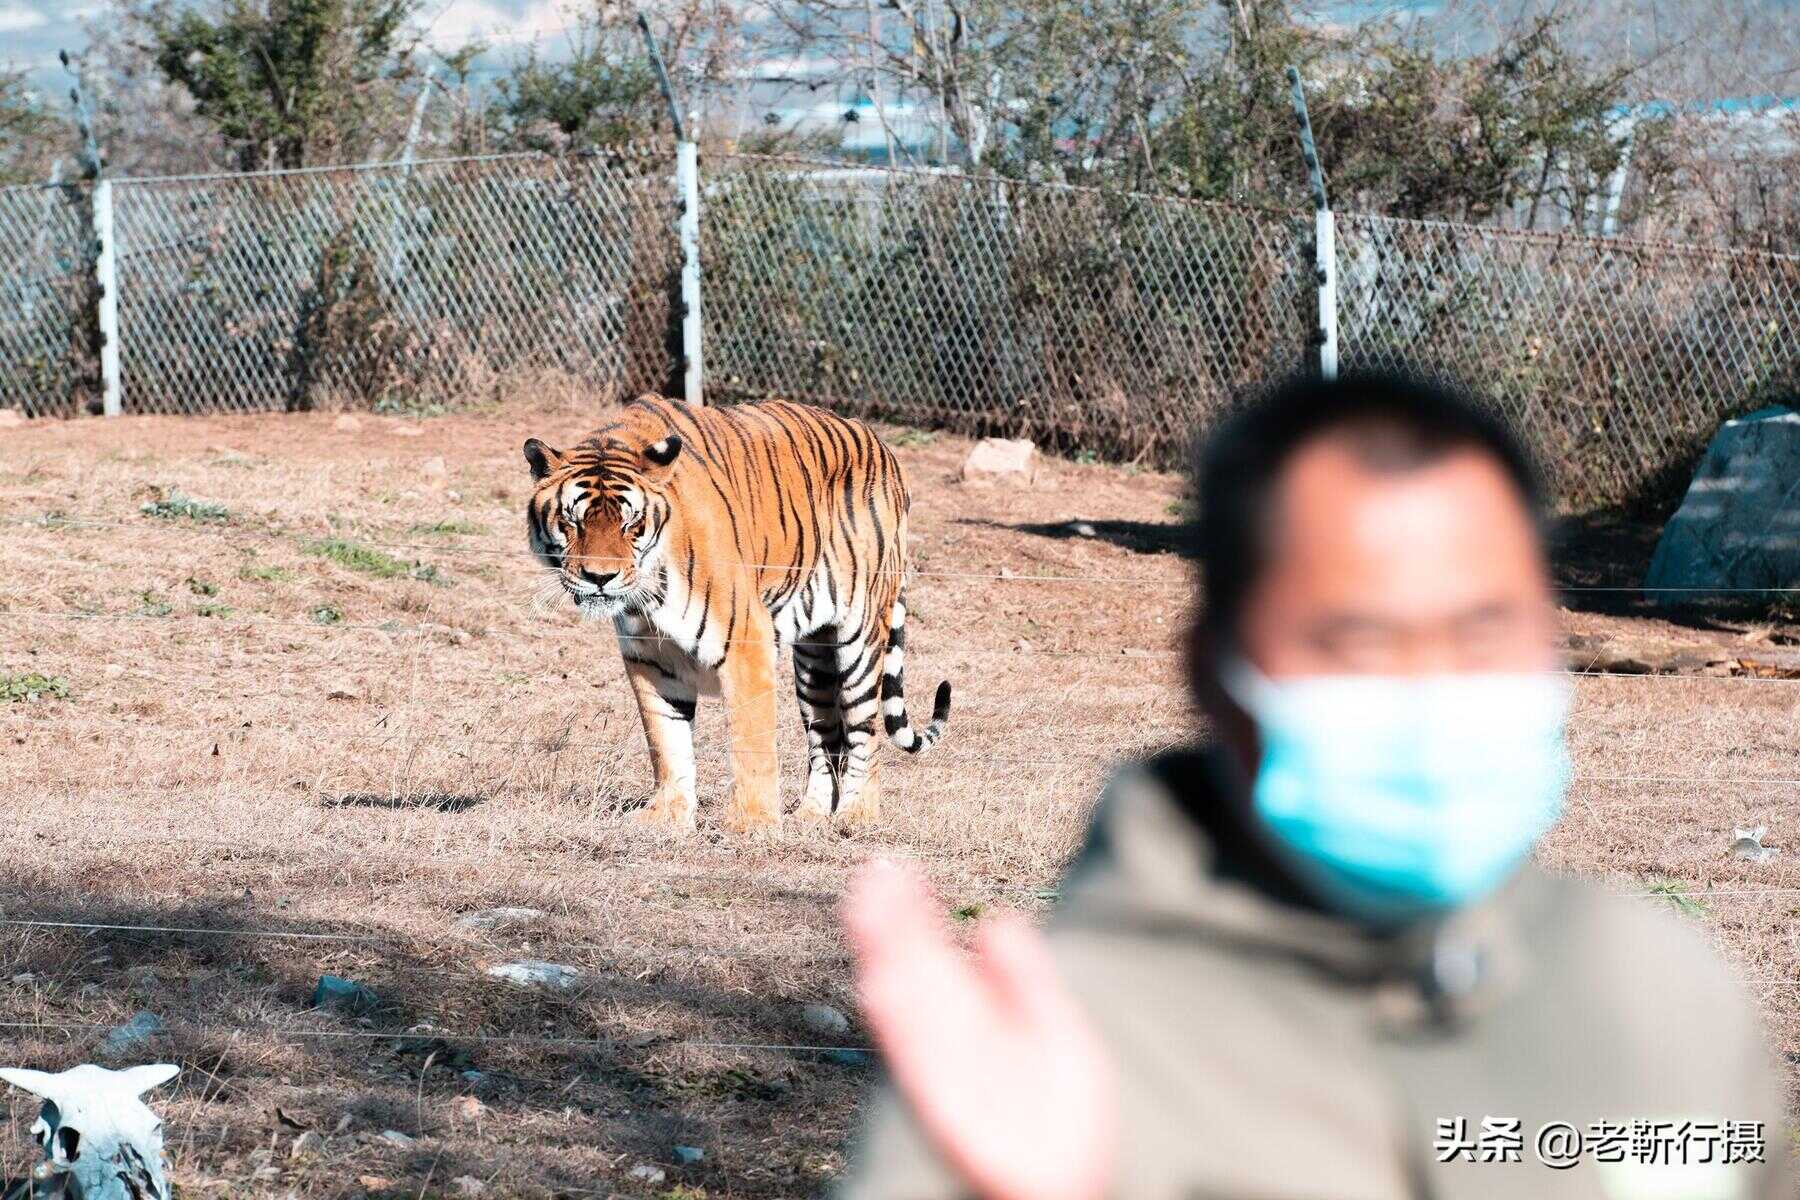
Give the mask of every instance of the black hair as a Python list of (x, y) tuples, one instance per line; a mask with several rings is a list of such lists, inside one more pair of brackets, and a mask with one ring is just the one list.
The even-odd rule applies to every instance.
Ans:
[(1342, 437), (1359, 459), (1376, 470), (1403, 471), (1425, 467), (1454, 451), (1473, 449), (1491, 456), (1516, 486), (1535, 523), (1542, 524), (1542, 488), (1538, 468), (1518, 437), (1494, 409), (1458, 382), (1419, 373), (1353, 372), (1328, 381), (1313, 374), (1297, 375), (1255, 396), (1200, 443), (1194, 477), (1198, 517), (1191, 530), (1191, 553), (1201, 566), (1205, 595), (1203, 626), (1218, 632), (1235, 629), (1245, 598), (1265, 564), (1271, 498), (1284, 467), (1299, 449), (1321, 436)]

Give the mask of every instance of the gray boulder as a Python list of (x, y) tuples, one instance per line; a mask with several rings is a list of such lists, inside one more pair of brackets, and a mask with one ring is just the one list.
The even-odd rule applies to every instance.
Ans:
[(1724, 423), (1706, 450), (1681, 506), (1663, 530), (1644, 583), (1659, 603), (1674, 605), (1705, 597), (1709, 590), (1800, 587), (1800, 413), (1785, 407), (1771, 407)]

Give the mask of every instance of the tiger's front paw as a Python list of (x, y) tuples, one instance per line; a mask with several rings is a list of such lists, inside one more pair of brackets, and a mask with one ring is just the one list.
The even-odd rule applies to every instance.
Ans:
[(805, 794), (793, 814), (796, 820), (811, 825), (825, 825), (831, 823), (835, 798), (835, 789), (832, 777), (814, 774), (809, 780)]
[(633, 820), (641, 825), (680, 834), (691, 834), (695, 829), (696, 800), (693, 795), (673, 788), (658, 789), (643, 807), (631, 814)]
[(781, 820), (778, 785), (774, 781), (764, 784), (733, 783), (725, 815), (725, 826), (733, 834), (775, 833), (779, 831)]
[(846, 829), (868, 829), (881, 823), (881, 797), (879, 788), (870, 784), (857, 797), (845, 799), (836, 815), (837, 824)]

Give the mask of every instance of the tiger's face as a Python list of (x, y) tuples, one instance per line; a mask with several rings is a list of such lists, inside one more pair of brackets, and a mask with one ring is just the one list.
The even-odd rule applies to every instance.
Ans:
[(670, 434), (659, 441), (637, 448), (613, 438), (560, 453), (534, 438), (525, 442), (524, 453), (536, 484), (526, 513), (531, 551), (546, 567), (558, 572), (559, 583), (585, 616), (610, 618), (631, 610), (644, 610), (659, 600), (662, 584), (660, 565), (672, 509), (666, 488), (682, 444), (679, 435)]

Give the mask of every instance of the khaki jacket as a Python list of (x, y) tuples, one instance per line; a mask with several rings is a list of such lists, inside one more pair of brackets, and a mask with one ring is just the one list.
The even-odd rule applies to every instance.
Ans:
[[(1586, 883), (1525, 868), (1495, 896), (1432, 927), (1380, 939), (1314, 907), (1291, 886), (1219, 801), (1224, 760), (1188, 751), (1125, 770), (1108, 789), (1052, 919), (1051, 942), (1064, 974), (1116, 1058), (1122, 1105), (1114, 1196), (1192, 1200), (1373, 1200), (1529, 1197), (1538, 1200), (1765, 1200), (1793, 1195), (1781, 1084), (1751, 1005), (1694, 925), (1644, 899), (1612, 896)], [(935, 1200), (963, 1195), (889, 1089), (874, 1100), (841, 1195), (846, 1200)], [(1556, 1169), (1539, 1161), (1539, 1130), (1563, 1122), (1582, 1134), (1583, 1152), (1575, 1165)], [(1742, 1123), (1761, 1122), (1761, 1162), (1722, 1163), (1754, 1151), (1755, 1132)], [(1566, 1158), (1569, 1140), (1558, 1128), (1547, 1154)]]

